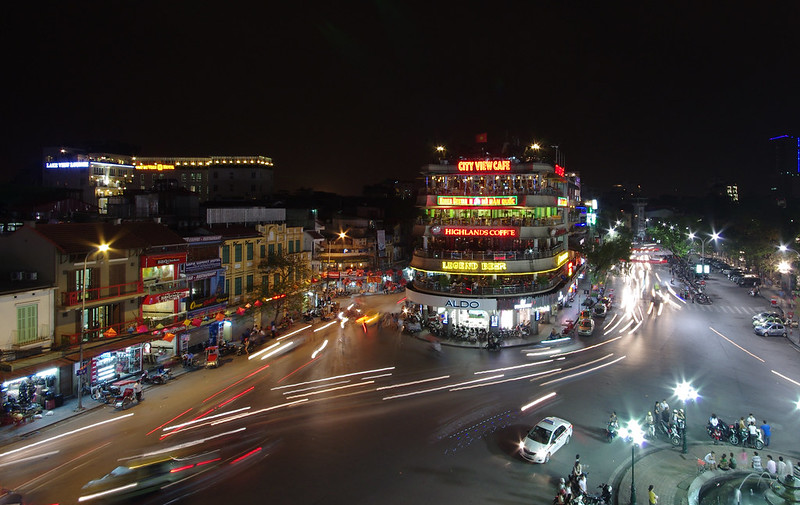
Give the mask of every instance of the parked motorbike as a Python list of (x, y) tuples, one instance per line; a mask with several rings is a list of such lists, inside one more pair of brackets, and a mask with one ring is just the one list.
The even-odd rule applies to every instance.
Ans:
[(116, 384), (120, 389), (120, 394), (115, 400), (115, 408), (120, 409), (126, 409), (135, 403), (140, 403), (143, 399), (143, 394), (140, 381), (127, 380), (116, 383)]
[(600, 494), (590, 494), (588, 493), (583, 496), (583, 503), (587, 505), (611, 505), (612, 501), (612, 486), (608, 484), (602, 483), (597, 487), (601, 490)]
[(700, 304), (711, 304), (712, 302), (710, 298), (705, 294), (701, 293), (696, 296), (696, 302)]
[(720, 442), (728, 441), (734, 445), (737, 443), (732, 441), (731, 437), (733, 434), (732, 425), (729, 425), (720, 420), (716, 427), (709, 424), (706, 427), (709, 437), (713, 440), (715, 445)]
[(669, 441), (673, 446), (677, 446), (681, 444), (681, 437), (677, 429), (674, 425), (667, 423), (660, 419), (657, 423), (656, 435)]
[(747, 430), (741, 430), (737, 427), (731, 425), (731, 434), (729, 438), (729, 442), (734, 445), (740, 445), (758, 450), (762, 450), (764, 446), (763, 436), (760, 430), (758, 430), (758, 435), (755, 442), (751, 443), (749, 439), (749, 434)]
[(150, 383), (158, 385), (165, 384), (168, 380), (172, 378), (170, 369), (161, 367), (161, 368), (151, 371), (143, 371), (141, 378), (141, 383)]

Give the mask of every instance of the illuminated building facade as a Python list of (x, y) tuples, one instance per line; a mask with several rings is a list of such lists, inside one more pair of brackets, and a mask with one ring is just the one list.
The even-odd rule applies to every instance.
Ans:
[(201, 201), (214, 200), (240, 200), (257, 199), (273, 193), (273, 163), (270, 158), (263, 156), (213, 156), (209, 157), (133, 157), (133, 164), (135, 168), (135, 188), (140, 189), (151, 189), (156, 181), (164, 179), (176, 179), (179, 186), (198, 194)]
[(521, 162), (513, 158), (463, 160), (455, 164), (429, 165), (423, 168), (421, 194), (417, 204), (425, 210), (414, 229), (417, 243), (410, 266), (414, 277), (407, 289), (408, 300), (420, 305), (429, 317), (437, 315), (446, 332), (458, 326), (496, 331), (530, 323), (532, 334), (538, 332), (538, 322), (547, 322), (561, 299), (575, 289), (574, 278), (581, 259), (568, 249), (569, 235), (583, 231), (580, 207), (580, 181), (577, 175), (566, 173), (563, 167), (546, 163)]

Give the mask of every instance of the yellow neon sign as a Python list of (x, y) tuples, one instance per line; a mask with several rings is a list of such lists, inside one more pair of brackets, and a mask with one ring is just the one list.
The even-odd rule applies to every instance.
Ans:
[(507, 270), (507, 266), (506, 262), (489, 262), (467, 261), (442, 261), (442, 270), (447, 271), (458, 271), (481, 272), (503, 272)]
[(564, 252), (560, 253), (556, 258), (556, 263), (559, 268), (562, 265), (567, 261), (569, 256), (568, 252)]
[(150, 170), (159, 171), (170, 170), (174, 170), (174, 165), (156, 163), (158, 164), (140, 165), (134, 167), (138, 170)]

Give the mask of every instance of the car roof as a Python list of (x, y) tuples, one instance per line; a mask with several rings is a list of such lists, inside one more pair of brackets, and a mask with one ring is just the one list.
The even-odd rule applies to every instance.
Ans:
[(551, 428), (555, 428), (562, 424), (571, 425), (569, 422), (561, 418), (553, 416), (549, 416), (541, 420), (536, 426), (541, 426)]

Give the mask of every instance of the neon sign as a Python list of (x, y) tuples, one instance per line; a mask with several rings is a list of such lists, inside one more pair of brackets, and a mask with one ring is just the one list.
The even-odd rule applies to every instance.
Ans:
[(518, 196), (512, 196), (477, 197), (448, 196), (437, 196), (437, 205), (450, 206), (490, 207), (512, 206), (516, 206), (518, 201)]
[(89, 161), (74, 161), (72, 162), (46, 162), (46, 168), (89, 168)]
[(560, 254), (556, 257), (556, 263), (558, 267), (559, 267), (565, 263), (568, 259), (569, 254), (565, 251)]
[(449, 271), (487, 272), (501, 272), (507, 270), (507, 264), (504, 262), (489, 262), (467, 261), (442, 261), (442, 270)]
[(487, 160), (483, 161), (479, 160), (473, 161), (459, 161), (457, 168), (459, 172), (502, 172), (511, 170), (510, 160)]
[(563, 177), (565, 174), (565, 168), (561, 166), (556, 164), (555, 167), (555, 173), (558, 175)]
[(153, 170), (157, 171), (170, 170), (174, 170), (174, 165), (165, 164), (157, 163), (158, 164), (141, 165), (134, 167), (138, 170)]
[(565, 207), (568, 206), (568, 199), (565, 197), (557, 197), (557, 206), (561, 207)]
[(519, 237), (519, 232), (518, 228), (480, 228), (458, 227), (448, 227), (439, 227), (439, 230), (431, 230), (435, 233), (438, 232), (445, 236), (460, 237), (498, 237), (502, 238), (507, 237)]

